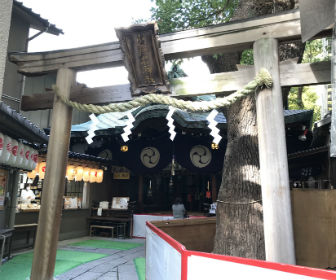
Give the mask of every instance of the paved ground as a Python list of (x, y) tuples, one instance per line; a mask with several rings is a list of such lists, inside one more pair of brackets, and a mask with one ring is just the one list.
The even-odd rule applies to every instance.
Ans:
[(60, 280), (92, 280), (96, 279), (103, 280), (138, 280), (138, 279), (133, 259), (140, 257), (145, 257), (145, 239), (116, 239), (95, 237), (94, 239), (107, 240), (113, 240), (121, 242), (130, 242), (143, 243), (144, 246), (128, 250), (98, 249), (81, 248), (67, 245), (71, 243), (83, 241), (89, 239), (89, 237), (67, 240), (59, 242), (59, 249), (77, 251), (107, 254), (108, 256), (79, 266), (56, 277), (55, 279)]

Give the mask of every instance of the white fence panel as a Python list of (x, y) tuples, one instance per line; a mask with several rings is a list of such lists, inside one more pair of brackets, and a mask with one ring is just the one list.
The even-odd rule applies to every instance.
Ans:
[(173, 219), (173, 216), (167, 216), (154, 215), (134, 214), (133, 217), (133, 236), (136, 237), (145, 237), (146, 235), (146, 222), (149, 221), (159, 221)]
[(146, 226), (146, 280), (176, 280), (181, 279), (181, 254), (167, 242), (162, 238), (152, 231)]
[[(222, 260), (199, 256), (192, 255), (188, 257), (188, 280), (218, 279), (246, 279), (269, 280), (304, 280), (323, 279), (327, 278), (319, 278), (308, 276), (298, 274), (293, 272), (293, 273), (276, 270), (273, 269), (238, 263)], [(293, 265), (293, 271), (295, 268)], [(336, 278), (336, 272), (335, 274), (335, 280)]]

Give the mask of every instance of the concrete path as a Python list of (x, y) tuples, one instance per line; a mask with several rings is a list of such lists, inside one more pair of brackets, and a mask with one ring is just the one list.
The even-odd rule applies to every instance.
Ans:
[(144, 246), (128, 250), (98, 249), (84, 248), (74, 247), (67, 244), (86, 240), (91, 238), (89, 237), (69, 240), (59, 242), (59, 249), (65, 250), (100, 253), (109, 255), (109, 256), (87, 263), (81, 265), (56, 277), (55, 279), (60, 280), (92, 280), (96, 279), (103, 280), (138, 280), (138, 278), (133, 259), (140, 257), (145, 257), (145, 243), (144, 239), (116, 239), (95, 237), (94, 240), (113, 240), (121, 242), (135, 242), (144, 244)]

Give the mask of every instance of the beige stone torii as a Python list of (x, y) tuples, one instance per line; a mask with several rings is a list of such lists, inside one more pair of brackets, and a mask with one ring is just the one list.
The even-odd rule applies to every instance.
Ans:
[[(279, 67), (278, 50), (278, 41), (300, 39), (300, 15), (298, 10), (210, 27), (167, 34), (160, 36), (161, 45), (165, 59), (189, 57), (204, 54), (229, 52), (233, 50), (254, 48), (255, 67), (243, 71), (210, 75), (204, 79), (209, 83), (199, 91), (191, 86), (191, 79), (179, 79), (172, 82), (178, 85), (173, 90), (174, 96), (183, 95), (192, 87), (191, 94), (219, 93), (228, 92), (240, 88), (242, 76), (247, 75), (253, 76), (262, 66), (271, 73), (273, 80), (273, 88), (260, 91), (257, 97), (257, 113), (261, 182), (264, 213), (264, 224), (266, 259), (269, 261), (295, 264), (295, 258), (290, 200), (287, 158), (281, 89), (281, 85), (293, 85), (326, 83), (330, 81), (330, 68), (329, 64), (285, 65)], [(71, 109), (54, 96), (52, 122), (47, 157), (48, 163), (45, 178), (44, 193), (40, 213), (31, 278), (35, 280), (48, 280), (53, 278), (61, 216), (61, 209), (71, 125)], [(38, 74), (57, 71), (57, 80), (56, 85), (61, 95), (74, 98), (81, 102), (80, 90), (74, 87), (76, 71), (121, 65), (123, 61), (118, 42), (106, 44), (53, 52), (24, 54), (11, 54), (10, 59), (18, 65), (18, 71), (24, 74)], [(115, 102), (113, 95), (114, 88), (105, 89), (104, 102)], [(285, 73), (284, 67), (300, 69), (294, 77)], [(127, 91), (125, 96), (119, 92), (118, 101), (128, 100), (132, 98)], [(88, 97), (95, 89), (88, 89), (86, 93)], [(51, 108), (50, 99), (44, 108)], [(96, 100), (90, 103), (100, 104), (101, 100)], [(224, 88), (229, 83), (229, 90)], [(276, 127), (277, 135), (273, 133)], [(232, 78), (234, 82), (227, 82)]]

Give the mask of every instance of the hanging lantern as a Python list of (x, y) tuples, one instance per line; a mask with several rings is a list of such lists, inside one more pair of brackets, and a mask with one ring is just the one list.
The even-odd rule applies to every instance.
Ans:
[(75, 171), (75, 166), (73, 165), (68, 165), (67, 168), (66, 172), (66, 176), (69, 181), (71, 181), (75, 179), (76, 172)]
[(29, 155), (27, 163), (27, 169), (29, 170), (33, 170), (35, 168), (34, 157), (34, 152), (36, 155), (37, 151), (36, 150), (30, 147), (28, 147), (29, 149)]
[(4, 135), (2, 134), (0, 138), (2, 137), (2, 145), (1, 144), (0, 146), (2, 146), (2, 150), (0, 157), (0, 163), (4, 164), (5, 165), (9, 165), (10, 159), (12, 156), (12, 143), (13, 139), (6, 135)]
[(90, 171), (91, 169), (87, 167), (83, 169), (83, 181), (85, 182), (89, 182), (90, 178)]
[(81, 166), (77, 166), (75, 170), (75, 181), (79, 181), (83, 180), (83, 178), (84, 168)]
[(7, 165), (11, 155), (12, 144), (11, 143), (12, 139), (8, 136), (6, 135), (5, 134), (4, 139), (3, 149), (0, 161), (4, 164)]
[(30, 147), (29, 147), (25, 145), (24, 144), (23, 150), (24, 148), (24, 157), (22, 163), (22, 165), (21, 165), (23, 169), (27, 170), (29, 165), (30, 151)]
[(24, 145), (23, 143), (19, 143), (18, 148), (17, 158), (15, 164), (16, 167), (21, 168), (23, 167), (24, 154)]
[(95, 183), (97, 180), (97, 170), (95, 169), (91, 169), (90, 172), (90, 177), (89, 182), (91, 183)]
[(14, 139), (12, 139), (11, 146), (11, 151), (10, 149), (11, 154), (9, 159), (8, 161), (8, 165), (13, 166), (15, 166), (16, 158), (17, 160), (18, 148), (18, 141), (17, 141)]
[(124, 146), (121, 146), (120, 150), (123, 152), (127, 152), (128, 150), (128, 146), (126, 145), (122, 145)]
[(30, 169), (35, 169), (36, 166), (38, 161), (38, 151), (34, 149), (32, 149), (30, 155), (30, 162), (29, 160), (30, 167), (29, 165)]
[(104, 171), (102, 169), (98, 169), (97, 172), (97, 178), (96, 183), (102, 183), (103, 179)]
[(0, 159), (4, 148), (4, 146), (5, 138), (3, 137), (5, 137), (0, 131)]
[(219, 149), (219, 145), (218, 144), (213, 142), (211, 145), (211, 148), (214, 150), (218, 150)]
[(46, 162), (41, 162), (39, 165), (39, 177), (41, 180), (44, 179), (45, 175), (46, 167)]
[(27, 173), (27, 177), (30, 179), (34, 179), (36, 175), (36, 170), (35, 169), (33, 170), (32, 171)]

